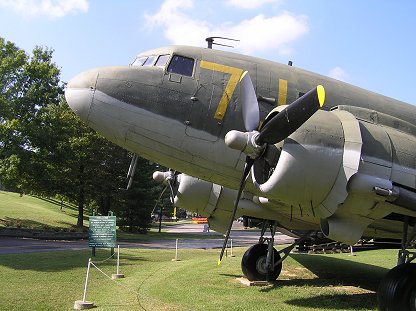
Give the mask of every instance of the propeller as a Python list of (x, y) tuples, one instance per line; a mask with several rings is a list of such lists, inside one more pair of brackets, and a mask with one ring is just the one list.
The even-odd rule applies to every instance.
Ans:
[[(163, 190), (162, 191), (162, 196), (166, 189), (169, 188), (170, 192), (170, 200), (172, 204), (174, 203), (174, 199), (176, 195), (177, 189), (176, 185), (177, 181), (177, 177), (179, 173), (170, 169), (169, 170), (165, 172), (155, 171), (153, 174), (153, 179), (158, 182), (166, 184)], [(160, 200), (160, 196), (158, 200)]]
[[(173, 205), (174, 203), (174, 199), (177, 192), (177, 177), (179, 173), (170, 169), (169, 170), (165, 172), (155, 171), (153, 174), (153, 179), (158, 182), (165, 184), (165, 186), (162, 190), (156, 202), (152, 212), (153, 213), (166, 190), (169, 189), (170, 191), (170, 200)], [(159, 221), (159, 233), (161, 232), (162, 212), (162, 206), (160, 210)]]
[(256, 159), (260, 157), (268, 144), (274, 145), (282, 141), (292, 134), (314, 114), (318, 110), (323, 106), (325, 99), (325, 91), (322, 85), (319, 85), (302, 96), (266, 121), (261, 128), (257, 130), (259, 123), (259, 107), (256, 94), (249, 73), (245, 70), (240, 79), (240, 96), (242, 104), (242, 111), (245, 128), (247, 132), (242, 132), (234, 130), (228, 132), (225, 138), (225, 142), (229, 147), (243, 152), (247, 155), (245, 165), (233, 210), (231, 216), (228, 228), (226, 232), (223, 245), (218, 262), (218, 266), (221, 263), (228, 241), (240, 199), (246, 182), (251, 169)]

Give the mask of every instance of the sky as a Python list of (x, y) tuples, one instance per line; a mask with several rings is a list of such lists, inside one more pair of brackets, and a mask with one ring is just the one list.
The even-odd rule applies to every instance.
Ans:
[(93, 67), (120, 65), (126, 65), (132, 62), (138, 53), (155, 48), (172, 44), (206, 46), (205, 37), (218, 36), (240, 39), (240, 42), (220, 42), (234, 45), (234, 49), (224, 48), (231, 51), (263, 58), (282, 63), (292, 60), (295, 66), (344, 81), (412, 104), (416, 104), (415, 86), (416, 57), (416, 0), (391, 1), (385, 0), (223, 0), (124, 0), (120, 1), (102, 0), (0, 0), (0, 37), (13, 42), (29, 54), (36, 45), (54, 49), (53, 60), (61, 70), (61, 79), (65, 82), (78, 73)]

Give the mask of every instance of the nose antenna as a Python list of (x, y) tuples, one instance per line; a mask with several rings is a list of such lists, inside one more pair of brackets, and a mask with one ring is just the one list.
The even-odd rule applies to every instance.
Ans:
[(210, 49), (212, 49), (212, 46), (215, 45), (227, 47), (234, 48), (234, 46), (217, 43), (214, 43), (214, 40), (217, 39), (227, 40), (231, 41), (240, 42), (240, 40), (236, 39), (223, 37), (215, 36), (213, 37), (208, 37), (205, 39), (207, 42), (207, 47)]

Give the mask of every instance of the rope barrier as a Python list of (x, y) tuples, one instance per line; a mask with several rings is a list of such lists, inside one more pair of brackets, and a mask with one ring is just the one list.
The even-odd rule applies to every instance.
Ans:
[[(137, 289), (133, 289), (115, 280), (110, 276), (100, 269), (96, 264), (91, 261), (91, 265), (97, 269), (103, 275), (114, 283), (123, 288), (129, 292), (135, 294), (137, 302), (139, 306), (142, 310), (147, 311), (142, 304), (140, 300), (140, 290), (141, 288), (147, 280), (151, 278), (158, 270), (159, 269), (156, 269), (145, 278), (142, 282)], [(102, 261), (98, 261), (98, 263), (107, 261), (108, 259)]]
[[(128, 292), (135, 294), (137, 302), (142, 310), (147, 311), (143, 306), (140, 301), (140, 295), (139, 290), (146, 280), (152, 276), (152, 275), (148, 276), (141, 284), (139, 288), (137, 290), (118, 282), (109, 275), (102, 270), (96, 265), (104, 263), (111, 259), (115, 256), (115, 253), (109, 257), (103, 260), (96, 261), (92, 261), (90, 257), (89, 259), (87, 273), (84, 289), (83, 299), (82, 302), (85, 302), (87, 287), (88, 280), (90, 272), (90, 266), (92, 266), (98, 270), (99, 272), (118, 286), (121, 287)], [(119, 259), (119, 249), (118, 247), (117, 255), (118, 261)], [(152, 274), (156, 272), (155, 270)], [(118, 270), (118, 265), (117, 268)]]
[(91, 261), (93, 264), (93, 262), (96, 263), (103, 263), (109, 260), (115, 256), (115, 253), (113, 254), (109, 257), (106, 259), (99, 261)]
[[(113, 253), (111, 256), (103, 260), (99, 261), (92, 261), (90, 257), (89, 262), (89, 266), (91, 265), (96, 268), (99, 272), (118, 286), (131, 293), (135, 294), (137, 302), (142, 311), (148, 311), (142, 304), (140, 293), (141, 290), (147, 281), (153, 277), (159, 272), (163, 272), (164, 269), (166, 269), (166, 266), (162, 265), (162, 269), (160, 266), (156, 267), (153, 271), (146, 276), (144, 278), (136, 290), (120, 282), (118, 282), (105, 272), (96, 265), (101, 264), (109, 260), (115, 256)], [(86, 281), (85, 286), (83, 301), (85, 301), (86, 289), (87, 284), (88, 280), (88, 272)], [(194, 310), (192, 309), (186, 308), (189, 310)], [(89, 273), (89, 267), (88, 270)]]

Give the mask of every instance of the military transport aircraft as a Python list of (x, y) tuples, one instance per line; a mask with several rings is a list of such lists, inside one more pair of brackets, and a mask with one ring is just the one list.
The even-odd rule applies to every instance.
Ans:
[[(416, 308), (416, 264), (410, 263), (416, 256), (409, 249), (416, 232), (416, 108), (411, 105), (326, 77), (291, 66), (257, 58), (208, 48), (169, 46), (140, 53), (129, 66), (97, 68), (79, 74), (68, 83), (65, 94), (68, 103), (83, 121), (106, 138), (133, 153), (172, 169), (166, 172), (155, 172), (153, 177), (168, 184), (172, 190), (175, 205), (207, 217), (212, 229), (226, 234), (220, 257), (221, 261), (234, 218), (244, 216), (267, 220), (257, 244), (248, 249), (242, 259), (242, 271), (249, 280), (272, 280), (278, 277), (284, 260), (295, 244), (279, 252), (273, 246), (275, 231), (309, 232), (321, 230), (328, 238), (352, 245), (362, 238), (401, 238), (402, 246), (398, 256), (398, 265), (389, 272), (379, 287), (379, 306), (386, 310), (412, 310)], [(271, 229), (271, 238), (264, 238), (265, 229)], [(133, 174), (134, 160), (129, 175)]]

